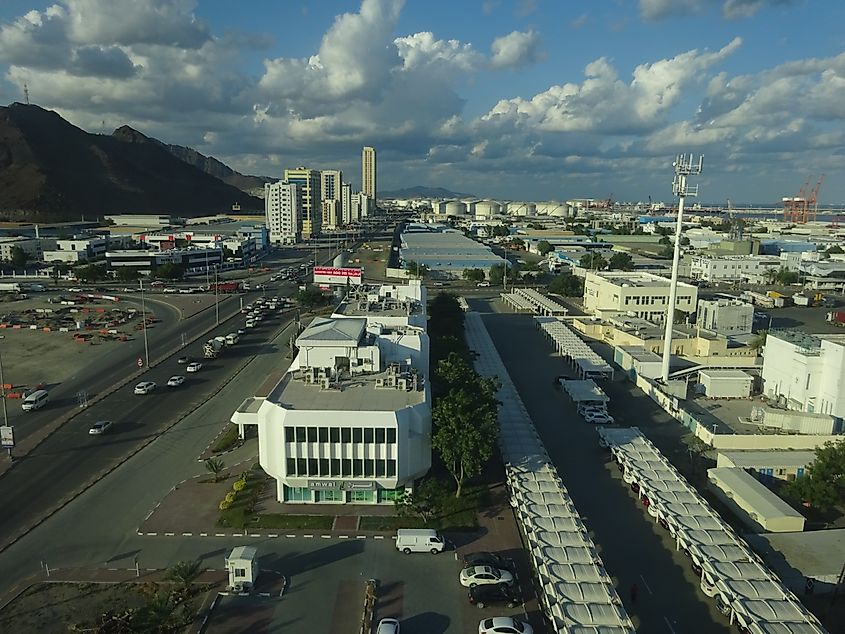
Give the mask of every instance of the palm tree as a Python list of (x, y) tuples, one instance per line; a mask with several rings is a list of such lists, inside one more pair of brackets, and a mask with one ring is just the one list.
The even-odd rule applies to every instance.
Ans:
[(168, 570), (165, 576), (166, 580), (174, 581), (182, 587), (186, 589), (195, 581), (202, 571), (201, 567), (203, 563), (199, 560), (184, 560), (177, 563)]
[(218, 482), (220, 480), (220, 476), (221, 472), (225, 469), (225, 462), (220, 458), (209, 458), (204, 463), (207, 470), (214, 475), (214, 482)]

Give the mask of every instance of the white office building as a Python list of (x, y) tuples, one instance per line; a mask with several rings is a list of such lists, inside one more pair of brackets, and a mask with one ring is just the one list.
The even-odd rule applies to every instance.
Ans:
[(302, 208), (301, 191), (298, 185), (284, 181), (265, 184), (265, 213), (270, 243), (275, 244), (293, 244), (301, 240), (302, 228)]
[(754, 314), (754, 306), (744, 301), (721, 298), (712, 300), (698, 300), (697, 325), (702, 328), (718, 334), (728, 336), (748, 334), (752, 333)]
[(796, 331), (773, 331), (768, 333), (763, 354), (764, 358), (762, 375), (764, 396), (790, 409), (805, 412), (819, 413), (841, 418), (845, 418), (845, 368), (845, 335), (814, 335)]
[(426, 291), (419, 281), (411, 281), (407, 286), (375, 285), (356, 287), (330, 317), (317, 317), (296, 338), (296, 355), (287, 372), (265, 398), (247, 398), (230, 419), (238, 425), (257, 424), (260, 465), (277, 481), (277, 500), (287, 503), (335, 503), (390, 504), (431, 467), (431, 398), (429, 382), (429, 343), (426, 331)]
[(341, 188), (341, 224), (346, 225), (352, 222), (352, 191), (351, 184), (346, 183), (342, 183)]
[(768, 271), (778, 271), (783, 265), (780, 258), (776, 256), (760, 255), (730, 255), (728, 256), (692, 256), (691, 261), (691, 269), (690, 276), (694, 279), (712, 282), (760, 280), (765, 278)]
[[(583, 303), (586, 310), (599, 316), (613, 316), (619, 314), (640, 318), (655, 323), (664, 321), (668, 306), (670, 280), (654, 274), (642, 272), (594, 272), (588, 271), (585, 276)], [(695, 311), (697, 302), (697, 287), (689, 284), (678, 282), (675, 308), (681, 312), (689, 314)]]

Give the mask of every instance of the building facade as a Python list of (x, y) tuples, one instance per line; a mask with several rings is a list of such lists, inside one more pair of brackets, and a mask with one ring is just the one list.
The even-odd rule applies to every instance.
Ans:
[(172, 249), (160, 251), (146, 250), (123, 250), (107, 251), (106, 256), (107, 268), (112, 271), (118, 271), (124, 268), (131, 268), (141, 274), (148, 275), (161, 265), (170, 263), (183, 265), (187, 274), (206, 272), (209, 268), (220, 267), (223, 263), (223, 248), (192, 248), (190, 249)]
[(342, 172), (339, 170), (324, 170), (320, 172), (321, 184), (321, 222), (323, 230), (329, 229), (330, 230), (336, 229), (342, 222), (341, 214), (342, 178)]
[(284, 181), (297, 185), (300, 193), (301, 215), (301, 237), (306, 240), (319, 235), (321, 231), (321, 225), (322, 213), (320, 204), (321, 198), (321, 180), (319, 171), (300, 166), (294, 169), (285, 169), (284, 176)]
[(234, 424), (257, 424), (260, 464), (277, 482), (277, 500), (286, 503), (326, 503), (391, 504), (429, 470), (431, 463), (431, 396), (428, 378), (429, 346), (426, 330), (426, 293), (419, 280), (405, 286), (377, 285), (355, 287), (330, 317), (317, 317), (296, 338), (297, 354), (286, 373), (266, 398), (247, 398), (230, 419)]
[(841, 389), (845, 382), (845, 335), (812, 335), (797, 331), (770, 331), (767, 336), (763, 354), (764, 358), (762, 375), (764, 396), (788, 409), (829, 415), (845, 419), (845, 390)]
[(695, 256), (691, 258), (691, 278), (712, 282), (758, 280), (766, 277), (768, 271), (778, 271), (783, 265), (779, 257), (762, 255), (728, 255), (724, 256)]
[[(583, 299), (585, 310), (598, 315), (621, 313), (656, 323), (665, 321), (669, 297), (669, 279), (649, 273), (625, 272), (592, 272), (588, 271), (585, 276), (585, 283)], [(697, 286), (678, 282), (675, 309), (688, 314), (695, 311), (697, 303)]]
[(372, 147), (367, 146), (362, 149), (362, 181), (361, 192), (373, 201), (377, 201), (377, 167), (376, 150)]
[(29, 256), (29, 260), (41, 260), (43, 256), (42, 241), (38, 238), (33, 238), (18, 236), (13, 236), (9, 237), (0, 237), (0, 261), (11, 261), (13, 248), (18, 247)]
[(269, 237), (269, 241), (274, 244), (294, 244), (300, 241), (302, 236), (302, 208), (301, 191), (298, 185), (284, 181), (265, 184), (265, 214)]
[(753, 329), (754, 311), (753, 305), (740, 300), (717, 299), (713, 300), (698, 300), (697, 325), (702, 328), (720, 334), (729, 336), (734, 335), (751, 334)]
[(351, 184), (346, 183), (342, 183), (341, 188), (341, 223), (346, 226), (352, 222), (352, 191)]

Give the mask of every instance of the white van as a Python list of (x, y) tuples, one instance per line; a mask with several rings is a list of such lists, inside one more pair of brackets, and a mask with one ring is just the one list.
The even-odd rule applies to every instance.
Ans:
[(23, 411), (32, 411), (37, 410), (43, 407), (47, 404), (49, 397), (47, 390), (38, 390), (25, 397), (22, 403), (22, 407)]
[(396, 549), (406, 554), (413, 552), (429, 552), (432, 554), (436, 554), (444, 550), (445, 546), (445, 540), (434, 529), (397, 529)]

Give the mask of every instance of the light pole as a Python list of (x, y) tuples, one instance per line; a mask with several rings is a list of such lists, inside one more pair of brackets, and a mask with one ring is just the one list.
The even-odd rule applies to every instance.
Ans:
[(219, 302), (218, 298), (219, 298), (218, 268), (215, 264), (215, 311), (216, 325), (219, 325)]
[(143, 280), (139, 280), (142, 308), (142, 322), (144, 343), (145, 355), (145, 363), (147, 368), (149, 369), (149, 351), (147, 334), (147, 330), (145, 306), (145, 297), (144, 293)]
[(679, 197), (678, 212), (677, 216), (672, 271), (667, 308), (663, 348), (662, 367), (662, 381), (668, 385), (671, 354), (671, 342), (677, 291), (681, 236), (682, 232), (682, 217), (684, 206), (685, 196), (698, 196), (698, 185), (688, 187), (686, 183), (687, 176), (700, 174), (703, 167), (703, 156), (699, 156), (697, 164), (693, 164), (693, 157), (691, 153), (689, 156), (679, 154), (673, 164), (675, 175), (673, 182), (673, 193)]
[[(0, 353), (0, 396), (2, 396), (3, 422), (4, 426), (8, 427), (9, 423), (8, 424), (7, 404), (6, 399), (5, 384), (2, 361), (2, 353)], [(12, 459), (12, 446), (7, 447), (9, 459)], [(0, 336), (3, 340), (5, 336)]]

